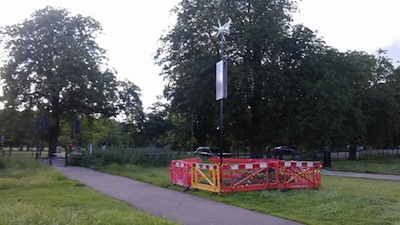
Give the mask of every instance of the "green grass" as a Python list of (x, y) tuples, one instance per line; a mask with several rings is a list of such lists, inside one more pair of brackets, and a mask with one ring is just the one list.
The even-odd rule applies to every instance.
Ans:
[[(125, 204), (105, 196), (77, 182), (68, 180), (63, 175), (49, 167), (33, 163), (26, 159), (11, 163), (6, 160), (0, 160), (0, 224), (173, 224), (172, 222), (152, 217), (137, 211)], [(368, 225), (381, 224), (395, 224), (400, 225), (400, 183), (398, 182), (328, 176), (323, 176), (321, 190), (293, 190), (285, 192), (277, 191), (260, 191), (214, 195), (205, 191), (190, 191), (191, 194), (267, 214), (298, 221), (305, 224), (364, 224)], [(169, 170), (167, 166), (153, 167), (147, 167), (128, 164), (123, 165), (111, 164), (104, 167), (96, 168), (103, 171), (124, 176), (163, 187), (170, 186)], [(363, 156), (354, 162), (346, 160), (332, 160), (332, 169), (349, 171), (366, 172), (396, 174), (399, 166), (399, 157), (376, 156)], [(183, 187), (173, 186), (169, 189), (182, 191)]]
[(162, 187), (166, 187), (170, 185), (169, 167), (149, 167), (139, 166), (131, 164), (122, 164), (124, 165), (114, 163), (103, 167), (97, 167), (98, 170), (112, 174), (119, 175), (131, 178), (142, 182), (149, 183)]
[[(21, 151), (19, 148), (12, 148), (4, 147), (3, 150), (3, 152), (0, 151), (0, 158), (2, 158), (4, 154), (5, 159), (6, 158), (35, 158), (37, 153), (37, 151), (33, 149), (28, 150), (30, 151), (24, 150)], [(44, 150), (40, 154), (42, 158), (47, 158), (48, 156), (48, 150)]]
[(392, 155), (375, 154), (371, 155), (360, 155), (356, 161), (350, 161), (346, 159), (332, 159), (332, 170), (355, 172), (370, 173), (383, 174), (400, 175), (400, 155)]
[[(322, 181), (322, 187), (318, 190), (293, 190), (285, 192), (277, 191), (259, 191), (213, 195), (209, 192), (203, 191), (189, 192), (192, 194), (267, 214), (297, 221), (306, 224), (316, 225), (323, 224), (358, 224), (363, 225), (400, 224), (400, 183), (396, 182), (328, 176), (323, 176)], [(150, 168), (134, 166), (113, 164), (99, 169), (114, 174), (118, 174), (146, 182), (165, 187), (170, 184), (168, 170), (166, 167)], [(174, 186), (170, 188), (182, 192), (183, 187)]]
[(213, 199), (226, 202), (230, 204), (260, 212), (294, 220), (307, 224), (394, 224), (400, 222), (400, 197), (399, 193), (400, 189), (399, 184), (394, 182), (373, 182), (369, 180), (361, 179), (355, 179), (327, 176), (323, 178), (323, 187), (319, 190), (294, 190), (286, 192), (272, 191), (249, 192), (245, 193), (238, 193), (213, 197)]
[(121, 224), (178, 224), (171, 221), (154, 217), (134, 209), (127, 204), (106, 196), (87, 187), (78, 182), (69, 180), (59, 172), (48, 166), (41, 165), (41, 164), (31, 160), (0, 159), (0, 224), (14, 225), (27, 224), (39, 224), (43, 225), (47, 224), (51, 225), (56, 224), (64, 225)]

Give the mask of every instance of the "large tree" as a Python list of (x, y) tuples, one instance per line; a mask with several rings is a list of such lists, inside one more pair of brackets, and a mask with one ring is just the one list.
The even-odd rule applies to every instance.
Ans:
[(7, 141), (7, 145), (12, 146), (34, 146), (36, 142), (38, 130), (34, 129), (34, 119), (35, 113), (31, 110), (17, 111), (13, 109), (4, 109), (0, 111), (0, 136), (4, 136)]
[(96, 37), (100, 34), (102, 29), (100, 24), (92, 18), (79, 15), (72, 15), (64, 9), (59, 9), (47, 7), (33, 13), (31, 18), (26, 20), (19, 24), (4, 27), (1, 31), (1, 37), (6, 50), (7, 60), (1, 70), (1, 77), (4, 81), (3, 92), (6, 107), (18, 109), (31, 109), (39, 110), (49, 118), (49, 133), (50, 153), (55, 150), (60, 130), (59, 126), (61, 117), (72, 119), (76, 114), (111, 116), (116, 114), (115, 102), (117, 81), (113, 71), (106, 68), (105, 59), (105, 52), (95, 41)]
[[(164, 93), (171, 102), (171, 109), (175, 116), (186, 118), (186, 124), (194, 120), (194, 132), (199, 144), (216, 143), (219, 109), (219, 105), (215, 100), (215, 64), (220, 58), (219, 38), (214, 36), (213, 27), (218, 17), (222, 22), (232, 19), (231, 33), (225, 37), (225, 56), (228, 60), (228, 98), (225, 105), (224, 120), (226, 144), (250, 146), (252, 157), (258, 157), (265, 146), (280, 144), (296, 144), (308, 149), (319, 150), (326, 148), (332, 149), (351, 144), (353, 153), (357, 144), (365, 143), (367, 132), (366, 125), (377, 120), (371, 115), (365, 115), (365, 111), (368, 107), (372, 87), (376, 88), (386, 82), (392, 71), (389, 61), (363, 52), (340, 52), (335, 48), (325, 45), (324, 41), (308, 28), (301, 25), (292, 25), (292, 13), (297, 9), (296, 1), (286, 0), (224, 1), (182, 0), (176, 9), (177, 22), (170, 32), (161, 38), (162, 43), (156, 58), (163, 67), (163, 76), (169, 81)], [(384, 101), (388, 108), (393, 109), (397, 107), (396, 96), (392, 96), (392, 102)]]
[(163, 94), (171, 102), (171, 110), (179, 117), (185, 118), (189, 121), (195, 121), (196, 127), (195, 134), (199, 144), (206, 144), (210, 134), (210, 130), (215, 129), (217, 124), (215, 104), (215, 93), (214, 89), (215, 81), (213, 76), (215, 69), (214, 64), (219, 59), (218, 50), (218, 45), (213, 36), (213, 32), (212, 23), (216, 23), (216, 1), (197, 1), (197, 3), (190, 1), (182, 1), (175, 11), (178, 17), (178, 21), (170, 33), (161, 38), (163, 45), (159, 50), (156, 58), (159, 64), (164, 65), (163, 75), (168, 82)]
[(266, 134), (273, 130), (273, 125), (277, 123), (272, 117), (277, 117), (269, 113), (275, 113), (276, 98), (271, 101), (274, 94), (279, 95), (284, 85), (282, 67), (285, 63), (282, 59), (282, 46), (290, 33), (291, 12), (297, 9), (294, 1), (287, 0), (271, 1), (189, 1), (183, 0), (176, 9), (178, 21), (170, 33), (161, 39), (164, 44), (158, 55), (159, 62), (164, 65), (163, 74), (169, 82), (165, 94), (171, 101), (172, 109), (189, 119), (196, 121), (195, 132), (199, 144), (205, 144), (207, 138), (215, 136), (218, 123), (218, 105), (215, 100), (215, 64), (219, 59), (219, 38), (214, 36), (213, 27), (216, 23), (217, 18), (224, 22), (231, 18), (233, 23), (230, 35), (226, 37), (226, 56), (229, 62), (229, 80), (228, 97), (225, 124), (227, 133), (235, 131), (234, 137), (246, 139), (246, 144), (251, 146), (253, 156), (257, 155), (266, 139)]

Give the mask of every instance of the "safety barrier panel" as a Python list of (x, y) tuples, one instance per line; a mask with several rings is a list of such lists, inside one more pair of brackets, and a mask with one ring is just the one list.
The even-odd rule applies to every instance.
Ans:
[(321, 185), (321, 176), (320, 169), (321, 171), (321, 166), (320, 162), (313, 162), (291, 161), (279, 161), (279, 183), (280, 188), (284, 189), (305, 188), (319, 188)]
[[(257, 159), (249, 158), (223, 158), (222, 164), (232, 164), (249, 163), (265, 162), (278, 161), (280, 160), (272, 159), (265, 159), (261, 158)], [(208, 160), (212, 163), (220, 163), (220, 158), (211, 158)]]
[(192, 159), (172, 160), (170, 163), (169, 169), (171, 182), (173, 185), (177, 185), (182, 186), (188, 188), (191, 186), (191, 169), (195, 163), (197, 163), (201, 162), (201, 158), (190, 158)]
[(234, 164), (226, 164), (222, 166), (222, 192), (237, 192), (259, 190), (273, 189), (277, 188), (277, 183), (276, 174), (278, 163), (278, 161), (274, 161), (270, 161), (250, 163)]
[(220, 191), (221, 193), (220, 172), (220, 166), (216, 164), (208, 164), (196, 163), (194, 167), (192, 167), (192, 183), (191, 188), (195, 188), (197, 189), (215, 192), (219, 193)]
[(219, 164), (220, 159), (214, 158), (210, 159), (211, 164), (207, 164), (201, 163), (201, 159), (197, 158), (195, 160), (191, 159), (171, 161), (170, 168), (171, 182), (176, 185), (220, 193), (221, 191), (226, 193), (258, 190), (275, 189), (318, 188), (321, 186), (321, 166), (320, 162), (310, 162), (288, 161), (269, 159), (223, 159), (222, 166)]

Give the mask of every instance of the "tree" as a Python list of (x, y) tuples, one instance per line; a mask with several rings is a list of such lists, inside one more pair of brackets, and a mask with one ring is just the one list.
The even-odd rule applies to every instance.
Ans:
[[(226, 120), (230, 122), (227, 126), (241, 126), (237, 130), (241, 129), (247, 131), (246, 136), (251, 147), (253, 156), (257, 155), (261, 148), (266, 130), (266, 125), (262, 123), (268, 111), (264, 109), (269, 98), (265, 94), (271, 94), (270, 90), (277, 84), (272, 82), (278, 79), (280, 47), (289, 30), (291, 19), (290, 13), (295, 10), (295, 1), (286, 0), (274, 1), (209, 1), (200, 0), (196, 1), (182, 1), (176, 10), (178, 21), (170, 33), (160, 39), (164, 45), (160, 48), (156, 58), (160, 64), (164, 66), (163, 74), (169, 82), (165, 92), (167, 99), (171, 100), (172, 110), (179, 113), (190, 121), (193, 119), (197, 124), (195, 134), (199, 144), (204, 144), (208, 138), (216, 136), (216, 129), (218, 122), (218, 106), (215, 100), (215, 64), (219, 59), (219, 39), (213, 36), (213, 26), (218, 18), (222, 21), (226, 21), (231, 17), (234, 27), (230, 35), (226, 39), (226, 57), (229, 61), (229, 86), (233, 87), (227, 105), (227, 110), (244, 116), (238, 117), (228, 116)], [(271, 109), (273, 105), (267, 105)]]
[[(378, 99), (371, 98), (371, 91), (379, 86), (392, 92), (380, 96), (389, 96), (388, 101), (384, 100), (386, 109), (397, 111), (398, 94), (391, 84), (389, 89), (383, 83), (393, 80), (391, 64), (383, 57), (376, 58), (372, 55), (357, 51), (340, 52), (335, 48), (325, 45), (324, 41), (308, 28), (301, 25), (291, 25), (293, 12), (297, 9), (296, 1), (285, 0), (271, 1), (211, 1), (199, 0), (193, 1), (183, 0), (175, 10), (178, 19), (177, 23), (169, 33), (161, 38), (162, 45), (159, 49), (155, 60), (164, 67), (162, 74), (169, 83), (163, 92), (171, 104), (172, 115), (179, 117), (184, 124), (194, 120), (194, 133), (199, 144), (216, 143), (219, 106), (215, 100), (215, 63), (220, 60), (219, 39), (212, 35), (216, 17), (223, 21), (232, 20), (231, 33), (226, 37), (225, 56), (228, 60), (228, 97), (224, 108), (225, 144), (250, 146), (252, 157), (259, 157), (264, 146), (282, 144), (295, 144), (310, 150), (335, 149), (351, 144), (351, 159), (354, 159), (356, 146), (366, 142), (367, 135), (374, 135), (367, 130), (368, 123), (371, 128), (376, 125), (372, 121), (379, 121), (375, 117), (379, 110), (375, 109), (366, 114), (368, 105)], [(387, 119), (398, 121), (394, 113), (385, 113), (392, 115)], [(385, 133), (397, 132), (397, 126)]]
[(11, 146), (32, 146), (36, 144), (38, 131), (35, 127), (34, 119), (35, 117), (35, 112), (31, 111), (32, 110), (17, 111), (13, 109), (4, 109), (0, 111), (0, 136), (4, 136), (7, 140), (7, 144)]
[(167, 132), (171, 129), (172, 124), (169, 117), (168, 112), (162, 104), (156, 103), (152, 105), (151, 112), (147, 113), (145, 119), (141, 122), (140, 127), (140, 132), (152, 147), (158, 144), (165, 145), (165, 137), (167, 136)]
[(143, 109), (142, 102), (140, 98), (140, 88), (132, 82), (128, 80), (123, 81), (118, 81), (118, 89), (117, 93), (118, 95), (118, 103), (116, 104), (119, 110), (119, 112), (123, 114), (123, 121), (130, 124), (133, 124), (139, 121), (143, 118)]
[(175, 12), (178, 16), (178, 21), (171, 32), (160, 39), (164, 44), (158, 51), (156, 59), (160, 65), (164, 65), (164, 69), (162, 74), (168, 82), (163, 95), (170, 101), (172, 113), (189, 121), (195, 120), (197, 124), (195, 132), (199, 144), (206, 144), (210, 131), (216, 128), (217, 123), (215, 101), (214, 78), (215, 68), (214, 66), (219, 57), (218, 52), (218, 45), (212, 36), (213, 30), (210, 18), (216, 18), (215, 2), (205, 1), (199, 1), (196, 4), (190, 1), (182, 1), (179, 8), (175, 8)]
[(372, 73), (371, 86), (365, 96), (366, 100), (363, 105), (363, 111), (366, 118), (366, 144), (380, 148), (385, 148), (397, 146), (399, 142), (398, 135), (400, 132), (400, 113), (399, 115), (400, 108), (398, 78), (399, 75), (394, 68), (389, 59), (385, 55), (387, 51), (378, 50), (378, 55), (372, 68)]
[(6, 107), (18, 109), (32, 109), (40, 111), (49, 117), (49, 133), (50, 153), (55, 151), (60, 130), (60, 117), (73, 119), (76, 114), (82, 114), (102, 116), (106, 117), (115, 115), (117, 110), (115, 103), (117, 82), (113, 71), (106, 69), (105, 60), (105, 51), (94, 42), (96, 37), (101, 31), (101, 25), (92, 18), (79, 15), (73, 16), (66, 10), (47, 7), (32, 14), (32, 18), (27, 20), (22, 23), (6, 27), (1, 30), (2, 41), (4, 42), (8, 60), (1, 69), (1, 76), (5, 84), (3, 88), (5, 103)]

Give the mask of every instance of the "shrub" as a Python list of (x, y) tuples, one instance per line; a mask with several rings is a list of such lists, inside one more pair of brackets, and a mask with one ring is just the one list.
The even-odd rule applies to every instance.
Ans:
[(104, 166), (109, 165), (113, 163), (120, 164), (133, 164), (145, 166), (163, 166), (168, 165), (170, 161), (176, 157), (176, 153), (169, 150), (162, 149), (158, 148), (109, 148), (105, 150), (101, 150), (93, 151), (92, 154), (72, 155), (69, 158), (69, 165), (82, 166), (89, 167)]

